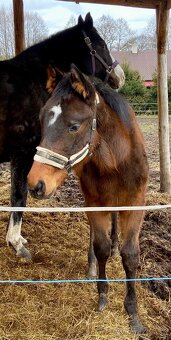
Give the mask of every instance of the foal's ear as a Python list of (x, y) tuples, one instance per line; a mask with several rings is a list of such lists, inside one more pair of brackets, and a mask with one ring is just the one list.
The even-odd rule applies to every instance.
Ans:
[(89, 92), (87, 84), (88, 82), (84, 75), (82, 74), (74, 64), (72, 64), (71, 67), (70, 75), (71, 85), (74, 90), (85, 99), (89, 96)]
[(93, 19), (90, 13), (91, 12), (88, 12), (85, 17), (85, 24), (90, 28), (94, 27), (93, 26)]
[(84, 21), (81, 15), (78, 17), (78, 25), (82, 25), (84, 22)]
[(52, 67), (52, 65), (49, 65), (47, 71), (47, 78), (46, 87), (47, 91), (51, 94), (59, 81), (61, 80), (64, 74), (62, 71), (56, 68)]

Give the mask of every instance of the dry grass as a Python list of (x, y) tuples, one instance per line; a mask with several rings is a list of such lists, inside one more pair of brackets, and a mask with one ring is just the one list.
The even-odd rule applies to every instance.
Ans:
[[(45, 340), (69, 339), (98, 340), (133, 340), (139, 338), (131, 333), (128, 324), (128, 319), (123, 307), (123, 302), (125, 287), (123, 283), (110, 283), (109, 304), (105, 311), (100, 314), (96, 312), (97, 294), (96, 285), (91, 283), (83, 284), (68, 284), (57, 284), (23, 285), (5, 284), (1, 285), (0, 324), (0, 339), (19, 340)], [(8, 220), (7, 213), (1, 213), (1, 231), (0, 246), (1, 260), (0, 264), (1, 270), (1, 279), (46, 279), (85, 278), (87, 255), (87, 249), (89, 237), (87, 221), (85, 215), (75, 213), (71, 214), (35, 213), (25, 213), (23, 233), (28, 239), (34, 262), (24, 266), (16, 260), (13, 249), (5, 247), (5, 228)], [(137, 289), (141, 319), (148, 329), (148, 333), (144, 339), (170, 339), (165, 335), (169, 333), (170, 307), (169, 303), (161, 300), (137, 283)], [(108, 278), (124, 277), (119, 255), (114, 259), (110, 259), (107, 269)], [(141, 271), (138, 275), (145, 276), (145, 272)]]

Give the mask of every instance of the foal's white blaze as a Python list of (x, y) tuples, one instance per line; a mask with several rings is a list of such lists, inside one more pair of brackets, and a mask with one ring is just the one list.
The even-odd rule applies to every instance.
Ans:
[(53, 106), (50, 110), (51, 113), (52, 111), (54, 115), (53, 116), (49, 121), (48, 126), (53, 125), (56, 121), (59, 116), (62, 112), (61, 106), (59, 105), (55, 106)]
[(21, 232), (22, 218), (19, 223), (14, 224), (14, 217), (12, 212), (10, 218), (8, 229), (6, 237), (6, 241), (8, 245), (10, 244), (14, 247), (18, 254), (23, 245), (24, 244), (28, 241), (21, 236)]
[[(114, 68), (114, 71), (116, 75), (120, 80), (119, 81), (119, 88), (121, 88), (125, 83), (125, 75), (123, 70), (119, 64)], [(111, 55), (112, 61), (115, 62), (115, 58)]]

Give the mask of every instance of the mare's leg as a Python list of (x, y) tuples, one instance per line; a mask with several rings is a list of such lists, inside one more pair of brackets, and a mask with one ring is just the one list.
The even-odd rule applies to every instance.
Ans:
[[(97, 260), (94, 252), (93, 239), (94, 241), (93, 231), (91, 227), (90, 228), (90, 241), (88, 255), (88, 272), (87, 276), (89, 279), (94, 278), (97, 276)], [(117, 223), (117, 215), (116, 213), (112, 213), (112, 220), (111, 239), (111, 256), (115, 255), (117, 251), (118, 247), (118, 242)]]
[[(27, 175), (31, 167), (33, 157), (32, 153), (31, 155), (20, 154), (20, 158), (15, 157), (11, 162), (11, 206), (16, 207), (26, 207), (27, 191)], [(21, 236), (21, 232), (22, 218), (23, 212), (11, 212), (8, 225), (6, 237), (7, 244), (11, 244), (16, 251), (17, 256), (30, 259), (31, 255), (28, 249), (24, 245), (28, 242)]]
[[(135, 278), (138, 267), (139, 261), (139, 235), (140, 229), (144, 215), (142, 211), (124, 211), (120, 213), (120, 219), (119, 219), (121, 231), (122, 239), (123, 243), (122, 244), (121, 253), (123, 265), (126, 275), (127, 279)], [(139, 319), (137, 301), (135, 287), (135, 282), (131, 281), (126, 283), (126, 295), (124, 303), (125, 308), (129, 316), (130, 320), (130, 325), (133, 331), (137, 333), (141, 333), (145, 331), (145, 330)]]
[[(111, 240), (110, 236), (111, 232), (111, 214), (107, 212), (92, 212), (87, 214), (89, 219), (90, 224), (93, 231), (93, 242), (94, 252), (97, 259), (99, 272), (99, 279), (106, 279), (106, 264), (107, 260), (110, 255), (111, 251)], [(106, 282), (98, 282), (97, 284), (99, 296), (98, 306), (98, 310), (101, 311), (106, 307), (107, 301), (108, 283)]]

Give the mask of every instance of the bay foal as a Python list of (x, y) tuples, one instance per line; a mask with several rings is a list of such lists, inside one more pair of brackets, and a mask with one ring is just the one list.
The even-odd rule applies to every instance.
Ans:
[[(101, 81), (94, 79), (94, 85), (73, 65), (70, 72), (63, 77), (54, 90), (51, 97), (41, 111), (40, 115), (42, 139), (35, 156), (33, 165), (28, 176), (28, 182), (31, 194), (37, 198), (46, 198), (51, 196), (58, 186), (62, 184), (72, 168), (80, 180), (81, 187), (84, 194), (86, 205), (91, 207), (112, 206), (141, 206), (145, 204), (145, 197), (148, 175), (148, 167), (143, 138), (132, 110), (124, 98), (120, 95), (104, 85)], [(127, 279), (135, 278), (139, 260), (139, 234), (144, 215), (142, 211), (118, 211), (119, 225), (122, 238), (121, 254), (123, 265)], [(93, 246), (98, 263), (99, 279), (106, 279), (106, 263), (111, 251), (112, 212), (88, 212), (87, 214), (90, 226)], [(129, 316), (132, 329), (140, 334), (144, 329), (138, 316), (135, 282), (128, 282), (124, 306)], [(97, 282), (99, 296), (98, 309), (102, 310), (107, 302), (108, 282)]]

